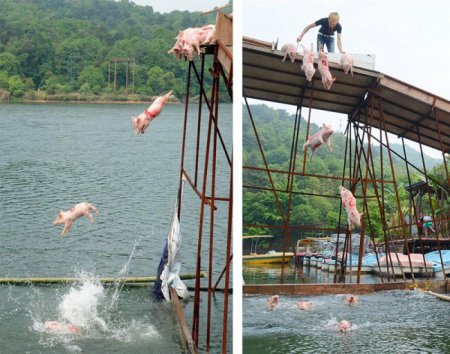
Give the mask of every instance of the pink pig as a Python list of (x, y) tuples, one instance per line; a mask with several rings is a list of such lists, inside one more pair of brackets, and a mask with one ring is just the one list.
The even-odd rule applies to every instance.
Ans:
[(352, 325), (349, 321), (345, 320), (341, 320), (337, 325), (339, 331), (343, 332), (347, 332), (351, 330)]
[(90, 210), (93, 210), (98, 216), (99, 212), (95, 206), (87, 202), (83, 202), (73, 206), (70, 210), (65, 212), (61, 210), (57, 215), (56, 219), (53, 223), (54, 225), (63, 224), (65, 225), (61, 235), (66, 235), (70, 230), (74, 221), (83, 216), (87, 216), (92, 224), (95, 221), (91, 213), (90, 215)]
[(311, 42), (311, 50), (307, 50), (306, 47), (302, 45), (303, 51), (303, 63), (301, 68), (305, 73), (305, 75), (308, 81), (311, 81), (315, 73), (314, 62), (313, 44)]
[(270, 310), (274, 310), (278, 307), (279, 303), (279, 296), (277, 295), (272, 295), (267, 301), (267, 308)]
[(336, 78), (332, 78), (332, 76), (329, 69), (328, 58), (326, 53), (325, 53), (321, 48), (319, 52), (318, 69), (320, 73), (321, 73), (323, 86), (325, 90), (330, 90), (331, 87)]
[(181, 43), (182, 43), (182, 52), (185, 57), (192, 61), (194, 56), (194, 51), (197, 51), (198, 56), (201, 57), (200, 45), (205, 45), (210, 43), (214, 36), (215, 32), (215, 25), (205, 25), (205, 26), (194, 28), (190, 28), (183, 31)]
[(313, 303), (310, 301), (301, 301), (297, 303), (297, 307), (301, 310), (308, 310), (312, 308), (313, 307)]
[(317, 132), (307, 139), (306, 143), (302, 146), (304, 151), (309, 147), (310, 148), (312, 153), (310, 159), (311, 162), (313, 157), (313, 156), (317, 148), (321, 146), (325, 142), (331, 151), (333, 151), (330, 140), (330, 136), (334, 133), (332, 126), (324, 123), (322, 129), (321, 129)]
[(144, 134), (145, 130), (149, 125), (152, 120), (158, 116), (166, 104), (169, 98), (173, 91), (169, 91), (166, 95), (157, 97), (154, 102), (150, 105), (148, 109), (143, 111), (139, 116), (132, 118), (132, 126), (136, 134)]
[(282, 61), (284, 62), (285, 61), (288, 54), (291, 62), (295, 62), (297, 51), (297, 49), (295, 45), (291, 43), (287, 43), (282, 46), (281, 50), (285, 53), (284, 57)]
[(345, 52), (341, 54), (340, 62), (343, 67), (344, 73), (347, 74), (350, 70), (351, 75), (353, 76), (352, 68), (353, 66), (353, 62), (352, 57), (347, 53)]
[(360, 220), (362, 215), (357, 211), (356, 204), (356, 200), (351, 192), (343, 186), (339, 186), (339, 191), (341, 195), (342, 203), (343, 207), (346, 209), (348, 218), (348, 224), (349, 230), (353, 230), (354, 226), (358, 226), (362, 224)]
[(81, 330), (77, 327), (69, 323), (64, 323), (57, 321), (46, 321), (44, 324), (44, 328), (46, 331), (55, 332), (62, 334), (79, 334)]

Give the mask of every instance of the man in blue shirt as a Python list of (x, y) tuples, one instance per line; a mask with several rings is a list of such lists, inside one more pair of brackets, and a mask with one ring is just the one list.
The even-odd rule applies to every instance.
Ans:
[(324, 51), (326, 46), (329, 53), (334, 52), (334, 33), (337, 32), (337, 42), (338, 48), (340, 53), (343, 53), (341, 34), (342, 32), (342, 27), (339, 21), (339, 14), (335, 12), (330, 13), (328, 18), (323, 18), (305, 27), (303, 31), (297, 39), (297, 42), (300, 42), (305, 34), (312, 28), (320, 25), (321, 26), (318, 33), (317, 40), (317, 50), (318, 52), (322, 46)]

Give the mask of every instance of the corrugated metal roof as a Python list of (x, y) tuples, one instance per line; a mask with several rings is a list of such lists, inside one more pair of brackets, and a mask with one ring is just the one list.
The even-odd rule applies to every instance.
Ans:
[(445, 152), (450, 153), (450, 101), (444, 99), (377, 71), (353, 67), (353, 77), (349, 74), (345, 75), (339, 64), (330, 62), (329, 66), (332, 75), (336, 80), (328, 92), (323, 88), (320, 75), (315, 64), (316, 72), (312, 82), (308, 82), (301, 68), (302, 55), (298, 55), (298, 59), (293, 63), (287, 60), (283, 62), (284, 53), (278, 50), (273, 50), (270, 43), (244, 37), (243, 44), (243, 93), (247, 98), (251, 98), (292, 105), (310, 106), (315, 109), (330, 111), (349, 115), (353, 121), (369, 122), (370, 103), (369, 94), (373, 94), (380, 99), (375, 99), (372, 122), (372, 127), (383, 128), (382, 116), (380, 112), (384, 113), (385, 131)]

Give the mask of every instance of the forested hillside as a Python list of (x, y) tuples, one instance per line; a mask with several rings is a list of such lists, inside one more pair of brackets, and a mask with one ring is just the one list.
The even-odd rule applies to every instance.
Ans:
[[(174, 56), (166, 53), (172, 46), (179, 31), (189, 27), (194, 27), (215, 22), (215, 13), (204, 15), (198, 12), (176, 11), (166, 14), (155, 13), (150, 6), (139, 6), (128, 0), (115, 1), (109, 0), (1, 0), (0, 4), (0, 91), (13, 97), (33, 96), (47, 94), (66, 94), (72, 92), (91, 94), (104, 94), (111, 93), (112, 85), (108, 86), (109, 60), (113, 58), (132, 58), (136, 60), (136, 93), (142, 95), (155, 95), (172, 89), (177, 97), (184, 95), (187, 66), (186, 62), (177, 60)], [(119, 92), (124, 92), (126, 71), (124, 63), (118, 63), (117, 79)], [(194, 88), (193, 94), (198, 93), (198, 88)], [(129, 71), (129, 86), (132, 81)]]
[[(294, 191), (304, 193), (295, 195), (292, 204), (291, 225), (316, 225), (320, 227), (335, 228), (338, 223), (340, 197), (337, 188), (341, 184), (339, 180), (321, 179), (314, 177), (302, 177), (295, 180)], [(266, 158), (270, 168), (288, 171), (294, 122), (295, 117), (284, 110), (276, 110), (264, 105), (252, 105), (251, 109), (265, 153)], [(245, 187), (248, 186), (262, 186), (270, 189), (269, 180), (266, 173), (243, 169), (243, 206), (244, 224), (281, 224), (281, 219), (273, 193), (267, 190), (263, 191)], [(321, 146), (316, 152), (312, 162), (309, 162), (310, 151), (307, 155), (306, 173), (312, 174), (341, 177), (343, 173), (346, 138), (342, 133), (335, 133), (330, 137), (334, 151), (330, 152), (326, 146)], [(246, 109), (244, 106), (243, 123), (243, 166), (264, 167), (253, 129)], [(403, 208), (407, 208), (409, 204), (407, 193), (404, 186), (409, 186), (405, 162), (393, 154), (396, 178), (400, 185), (399, 192)], [(444, 185), (446, 185), (444, 166), (440, 161), (428, 157), (426, 160), (428, 172)], [(368, 206), (371, 214), (372, 232), (381, 235), (382, 226), (378, 211), (377, 199), (369, 199)], [(305, 141), (307, 121), (301, 119), (296, 172), (302, 171), (303, 163), (303, 155), (302, 146)], [(396, 215), (397, 206), (394, 189), (390, 183), (386, 186), (385, 201), (385, 208), (390, 215)], [(273, 173), (276, 188), (280, 191), (287, 189), (287, 175)], [(380, 147), (373, 143), (372, 151), (376, 174), (380, 177)], [(384, 179), (392, 180), (389, 158), (385, 148), (383, 149)], [(421, 161), (420, 154), (408, 146), (406, 152), (409, 161)], [(277, 234), (276, 230), (264, 230), (256, 228), (244, 228), (244, 234), (266, 233)], [(410, 168), (412, 184), (424, 179), (423, 175)], [(287, 206), (287, 192), (278, 194), (283, 206)], [(320, 128), (315, 124), (311, 124), (310, 136)], [(311, 196), (307, 193), (335, 196), (332, 198)], [(403, 147), (390, 145), (403, 156)], [(362, 212), (362, 199), (357, 199), (358, 209)], [(343, 214), (341, 222), (344, 226), (346, 222)], [(356, 194), (363, 195), (360, 187)], [(353, 139), (352, 144), (354, 149), (355, 143)], [(336, 123), (329, 123), (336, 126)], [(418, 167), (422, 167), (421, 162)]]

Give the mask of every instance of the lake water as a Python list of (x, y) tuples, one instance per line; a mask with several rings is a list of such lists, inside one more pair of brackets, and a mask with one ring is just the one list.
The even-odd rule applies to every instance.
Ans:
[[(377, 354), (382, 353), (424, 353), (443, 354), (450, 353), (450, 332), (448, 326), (450, 319), (449, 303), (418, 291), (387, 291), (360, 296), (359, 304), (350, 306), (343, 302), (345, 295), (315, 296), (280, 296), (280, 307), (274, 311), (270, 311), (266, 308), (267, 296), (245, 296), (243, 302), (243, 353), (273, 354), (316, 353)], [(340, 332), (336, 326), (342, 319), (352, 322), (351, 331), (344, 333)], [(305, 300), (313, 303), (312, 309), (305, 311), (297, 309), (296, 302)]]
[[(14, 286), (0, 285), (0, 353), (61, 353), (74, 352), (97, 353), (180, 353), (179, 331), (171, 305), (157, 302), (148, 296), (148, 288), (125, 288), (120, 291), (117, 301), (113, 300), (114, 288), (105, 288), (91, 278), (117, 275), (127, 263), (133, 250), (127, 274), (131, 276), (155, 275), (170, 222), (178, 187), (184, 105), (170, 105), (152, 122), (144, 135), (135, 135), (131, 128), (131, 117), (140, 113), (148, 105), (62, 104), (0, 104), (0, 277), (68, 276), (81, 278), (79, 284), (46, 286)], [(182, 247), (182, 274), (195, 272), (200, 200), (186, 184), (181, 217)], [(60, 237), (62, 226), (54, 226), (52, 222), (60, 210), (66, 210), (80, 201), (92, 202), (101, 211), (92, 225), (87, 218), (77, 219), (67, 237)], [(216, 217), (215, 257), (213, 273), (215, 280), (225, 264), (227, 203), (218, 203)], [(78, 320), (96, 323), (80, 335), (52, 334), (42, 328), (44, 321), (65, 317), (77, 311)], [(217, 195), (227, 196), (229, 169), (219, 148), (217, 175)], [(222, 105), (220, 109), (221, 131), (231, 154), (232, 105)], [(190, 138), (187, 144), (187, 165), (193, 175), (196, 122), (196, 112), (192, 112), (188, 132)], [(221, 319), (212, 324), (212, 348), (221, 348)], [(220, 319), (223, 309), (223, 297), (219, 292), (211, 308), (215, 317)], [(192, 298), (184, 304), (188, 325), (192, 323)], [(206, 301), (202, 301), (200, 326), (205, 326)], [(207, 248), (205, 240), (202, 257), (207, 260)], [(193, 286), (195, 280), (187, 280), (186, 285)], [(203, 278), (201, 286), (207, 286), (207, 280)], [(207, 222), (203, 230), (210, 230)]]

